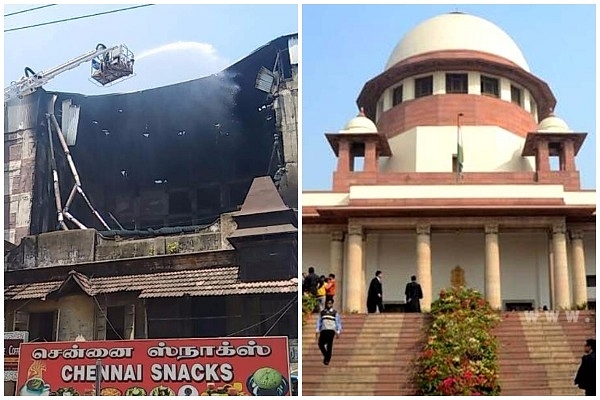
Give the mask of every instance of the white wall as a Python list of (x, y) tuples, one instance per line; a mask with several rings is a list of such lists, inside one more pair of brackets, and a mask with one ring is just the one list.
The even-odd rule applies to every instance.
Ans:
[(457, 265), (464, 270), (465, 286), (480, 290), (483, 294), (484, 287), (485, 247), (483, 229), (481, 233), (460, 232), (444, 233), (437, 233), (434, 231), (431, 236), (433, 291), (432, 299), (436, 300), (439, 296), (440, 291), (445, 288), (451, 287), (451, 272)]
[(367, 234), (366, 275), (367, 286), (374, 276), (377, 270), (381, 270), (383, 274), (383, 281), (384, 302), (397, 302), (405, 300), (404, 291), (406, 283), (409, 281), (411, 275), (416, 275), (416, 234), (411, 232), (401, 233), (389, 233), (372, 234)]
[(308, 272), (308, 268), (311, 266), (315, 266), (315, 272), (319, 275), (328, 275), (330, 272), (330, 248), (331, 236), (328, 234), (310, 234), (304, 233), (302, 236), (302, 272)]
[(501, 272), (501, 296), (503, 300), (535, 300), (535, 307), (546, 305), (550, 306), (550, 291), (548, 257), (548, 237), (546, 232), (516, 233), (499, 233), (499, 241)]
[[(534, 157), (523, 158), (521, 155), (525, 140), (520, 137), (501, 128), (492, 126), (462, 126), (461, 131), (464, 159), (463, 166), (465, 172), (525, 171), (535, 171)], [(443, 126), (437, 127), (429, 126), (416, 128), (416, 148), (404, 148), (402, 153), (394, 153), (400, 156), (408, 152), (416, 152), (416, 172), (452, 172), (452, 157), (457, 151), (457, 126)]]
[(396, 172), (412, 172), (416, 170), (416, 132), (417, 128), (413, 128), (388, 140), (393, 156), (391, 157), (381, 157), (379, 163), (379, 170), (381, 173)]
[[(380, 159), (380, 172), (452, 172), (452, 157), (457, 153), (457, 126), (428, 126), (413, 128), (388, 140), (393, 156)], [(535, 157), (521, 157), (525, 139), (520, 137), (501, 128), (492, 126), (462, 126), (461, 131), (464, 155), (463, 167), (465, 172), (525, 171), (535, 171)]]

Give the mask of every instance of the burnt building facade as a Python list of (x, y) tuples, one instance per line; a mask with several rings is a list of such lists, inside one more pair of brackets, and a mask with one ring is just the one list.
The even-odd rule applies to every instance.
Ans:
[(279, 335), (297, 340), (297, 89), (297, 34), (277, 38), (218, 74), (179, 84), (135, 93), (95, 96), (42, 91), (5, 104), (5, 331), (28, 331), (30, 341), (53, 341)]
[[(60, 229), (53, 178), (53, 163), (57, 172), (61, 206), (83, 226), (100, 230), (140, 230), (205, 224), (219, 214), (238, 210), (255, 176), (272, 176), (287, 205), (297, 209), (297, 35), (287, 35), (272, 41), (218, 74), (169, 86), (132, 93), (94, 96), (65, 93), (51, 93), (39, 88), (34, 94), (5, 103), (5, 240), (17, 245), (22, 237)], [(77, 175), (77, 179), (56, 133), (57, 129), (61, 130)], [(65, 219), (68, 227), (77, 227), (73, 220)], [(75, 189), (78, 180), (85, 197)]]

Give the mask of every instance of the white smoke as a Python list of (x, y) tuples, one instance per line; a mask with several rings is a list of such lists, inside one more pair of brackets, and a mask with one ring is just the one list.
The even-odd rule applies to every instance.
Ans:
[(182, 51), (189, 52), (199, 52), (201, 57), (205, 57), (210, 60), (218, 61), (220, 58), (216, 49), (212, 44), (197, 42), (184, 42), (181, 41), (167, 44), (148, 50), (143, 51), (135, 57), (136, 61), (165, 52), (178, 52)]

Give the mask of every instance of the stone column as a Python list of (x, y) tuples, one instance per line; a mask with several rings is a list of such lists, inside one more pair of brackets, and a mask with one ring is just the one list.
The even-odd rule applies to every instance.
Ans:
[(349, 312), (360, 312), (362, 308), (362, 292), (365, 290), (363, 282), (363, 228), (359, 225), (348, 225), (348, 248), (347, 267), (343, 277), (344, 281), (344, 291), (345, 295), (344, 306), (344, 311)]
[(536, 154), (536, 172), (546, 172), (550, 170), (549, 157), (549, 148), (547, 140), (540, 140), (537, 145)]
[(585, 262), (583, 239), (583, 232), (580, 230), (572, 230), (571, 233), (572, 258), (573, 282), (573, 288), (574, 292), (573, 295), (574, 305), (578, 306), (583, 304), (587, 305), (587, 286)]
[(343, 244), (344, 235), (342, 231), (331, 232), (330, 251), (330, 273), (335, 274), (336, 284), (335, 307), (338, 311), (343, 309), (343, 296), (342, 294), (344, 289), (343, 280)]
[(553, 225), (552, 229), (553, 237), (554, 275), (555, 297), (555, 302), (554, 307), (556, 310), (565, 309), (569, 309), (571, 305), (570, 294), (570, 286), (568, 268), (568, 261), (566, 239), (566, 223), (558, 223)]
[(563, 144), (563, 152), (564, 166), (564, 170), (573, 172), (576, 171), (575, 160), (575, 155), (574, 142), (571, 140), (565, 140)]
[(493, 309), (498, 310), (502, 309), (501, 292), (500, 259), (498, 240), (498, 224), (489, 224), (485, 226), (485, 298)]
[(353, 170), (352, 165), (351, 166), (352, 161), (350, 153), (350, 145), (347, 140), (343, 140), (339, 142), (338, 153), (338, 157), (337, 172), (347, 173)]
[(376, 172), (378, 169), (378, 164), (377, 143), (375, 140), (368, 140), (365, 144), (364, 172)]
[(550, 309), (554, 309), (554, 306), (556, 302), (555, 294), (554, 263), (553, 244), (551, 235), (549, 235), (548, 242), (548, 268), (549, 266), (548, 274), (549, 278), (550, 298)]
[(431, 310), (432, 296), (432, 284), (431, 261), (430, 234), (430, 225), (417, 225), (417, 246), (416, 250), (417, 254), (417, 280), (421, 285), (423, 293), (423, 298), (421, 301), (421, 308), (422, 312), (428, 312)]

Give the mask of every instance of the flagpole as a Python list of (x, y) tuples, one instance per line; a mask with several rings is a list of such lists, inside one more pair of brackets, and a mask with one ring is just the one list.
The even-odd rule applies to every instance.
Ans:
[(461, 113), (457, 113), (457, 159), (456, 180), (458, 184), (459, 183), (462, 172), (463, 153), (461, 131), (460, 118), (465, 114)]

